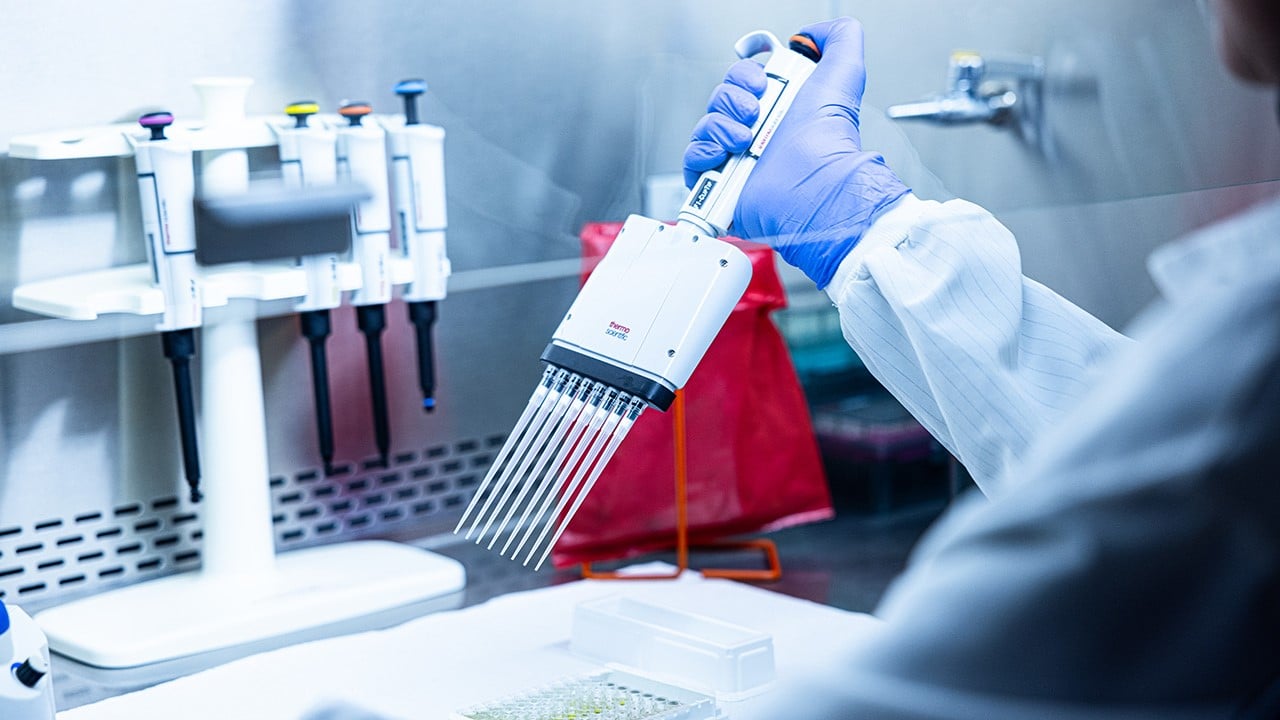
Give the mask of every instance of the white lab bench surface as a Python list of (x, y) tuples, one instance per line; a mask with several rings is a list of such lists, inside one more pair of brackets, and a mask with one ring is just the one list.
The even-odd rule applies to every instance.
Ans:
[[(574, 608), (581, 602), (614, 594), (632, 597), (769, 633), (773, 638), (778, 682), (829, 670), (841, 651), (877, 631), (878, 621), (869, 615), (852, 613), (731, 581), (708, 579), (689, 572), (676, 581), (579, 581), (499, 597), (481, 605), (426, 616), (389, 629), (300, 644), (246, 658), (144, 690), (59, 713), (58, 720), (142, 720), (148, 718), (294, 720), (328, 703), (347, 703), (390, 718), (446, 718), (453, 711), (601, 668), (598, 664), (571, 654), (569, 644)], [(735, 702), (719, 702), (732, 720), (765, 720), (763, 703), (769, 691)]]

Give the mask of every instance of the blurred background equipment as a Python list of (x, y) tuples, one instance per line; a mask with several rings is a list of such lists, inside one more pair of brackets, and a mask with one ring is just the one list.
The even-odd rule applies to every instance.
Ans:
[(7, 606), (0, 600), (0, 716), (8, 720), (53, 720), (55, 716), (55, 703), (48, 645), (40, 629), (25, 612), (16, 606)]

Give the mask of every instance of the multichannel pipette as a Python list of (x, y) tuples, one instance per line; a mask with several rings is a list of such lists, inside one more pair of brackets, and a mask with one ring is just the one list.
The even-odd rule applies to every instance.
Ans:
[(193, 502), (200, 500), (200, 473), (195, 412), (189, 363), (195, 352), (194, 328), (202, 323), (202, 304), (194, 254), (196, 246), (192, 204), (195, 184), (191, 147), (166, 138), (164, 130), (174, 122), (169, 112), (155, 112), (140, 116), (139, 124), (150, 131), (150, 138), (139, 139), (126, 135), (134, 146), (143, 225), (153, 282), (161, 289), (165, 300), (164, 316), (157, 328), (161, 331), (164, 353), (172, 365), (185, 475)]
[(426, 91), (426, 83), (418, 78), (399, 82), (393, 89), (404, 100), (405, 122), (403, 126), (389, 129), (394, 184), (392, 194), (400, 249), (413, 268), (412, 280), (404, 292), (410, 319), (416, 330), (419, 381), (422, 393), (424, 410), (430, 412), (435, 408), (432, 328), (437, 316), (437, 302), (446, 296), (446, 282), (451, 270), (445, 247), (445, 234), (447, 227), (443, 142), (445, 134), (442, 128), (420, 123), (416, 99)]
[[(527, 565), (536, 555), (539, 569), (643, 410), (650, 406), (666, 412), (745, 290), (751, 275), (751, 263), (739, 249), (716, 239), (726, 232), (746, 180), (820, 56), (811, 37), (796, 34), (786, 48), (770, 32), (758, 31), (742, 37), (734, 47), (742, 59), (770, 51), (765, 70), (768, 81), (749, 149), (699, 177), (673, 226), (634, 214), (627, 220), (612, 247), (591, 274), (541, 357), (549, 366), (457, 526), (458, 533), (479, 506), (465, 535), (480, 544), (492, 527), (489, 548), (507, 531), (500, 553), (505, 555), (519, 534), (512, 556)], [(523, 506), (520, 518), (513, 526), (509, 522)]]
[[(319, 450), (327, 475), (333, 472), (334, 447), (326, 349), (326, 341), (331, 332), (330, 310), (341, 305), (341, 292), (338, 280), (338, 258), (335, 254), (305, 256), (298, 260), (307, 278), (307, 294), (299, 304), (301, 332), (309, 344)], [(332, 130), (309, 123), (308, 119), (319, 111), (318, 105), (311, 101), (299, 101), (286, 106), (285, 113), (294, 119), (293, 127), (275, 128), (279, 143), (279, 154), (285, 185), (296, 188), (332, 185), (337, 182), (336, 135)]]
[(354, 215), (353, 254), (362, 269), (363, 285), (352, 296), (359, 329), (365, 337), (376, 444), (383, 465), (387, 464), (390, 445), (390, 437), (381, 336), (386, 327), (385, 305), (391, 300), (391, 281), (389, 263), (391, 225), (385, 131), (372, 120), (367, 124), (362, 121), (373, 111), (367, 102), (345, 102), (338, 111), (350, 124), (337, 130), (337, 165), (339, 175), (365, 187), (371, 196), (358, 204)]

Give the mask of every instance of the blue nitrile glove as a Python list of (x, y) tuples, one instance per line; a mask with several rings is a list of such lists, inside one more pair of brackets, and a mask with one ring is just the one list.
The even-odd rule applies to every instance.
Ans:
[[(813, 38), (823, 55), (817, 67), (802, 89), (750, 177), (738, 202), (733, 221), (733, 235), (771, 244), (787, 262), (801, 269), (823, 289), (832, 279), (839, 265), (879, 214), (909, 191), (878, 154), (862, 151), (859, 130), (859, 110), (866, 81), (862, 27), (855, 19), (842, 18), (801, 28), (801, 32)], [(751, 59), (735, 63), (710, 98), (707, 113), (697, 125), (684, 157), (685, 182), (690, 188), (702, 172), (720, 166), (729, 156), (746, 150), (751, 140), (750, 126), (756, 121), (766, 81), (762, 66)]]

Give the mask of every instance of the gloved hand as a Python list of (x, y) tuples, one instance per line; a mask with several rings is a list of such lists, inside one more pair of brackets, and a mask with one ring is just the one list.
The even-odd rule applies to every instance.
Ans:
[[(742, 193), (733, 220), (733, 235), (771, 244), (787, 262), (801, 269), (823, 289), (830, 281), (839, 265), (879, 214), (909, 191), (877, 154), (862, 151), (859, 129), (859, 111), (866, 80), (862, 27), (855, 19), (842, 18), (803, 27), (801, 32), (812, 37), (823, 55), (756, 166)], [(751, 140), (750, 126), (756, 121), (766, 81), (762, 66), (752, 59), (735, 63), (710, 98), (707, 114), (698, 122), (684, 157), (685, 182), (690, 188), (702, 172), (720, 166), (729, 156), (746, 150)]]

